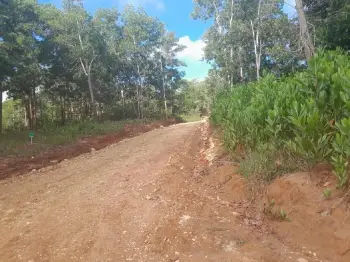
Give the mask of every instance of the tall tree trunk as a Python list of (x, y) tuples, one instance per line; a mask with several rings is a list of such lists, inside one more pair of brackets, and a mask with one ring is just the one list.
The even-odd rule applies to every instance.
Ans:
[(137, 65), (138, 74), (139, 78), (139, 88), (137, 88), (138, 97), (137, 98), (138, 102), (139, 118), (143, 118), (143, 96), (142, 92), (143, 90), (143, 85), (142, 78), (139, 65)]
[(24, 112), (24, 125), (25, 127), (29, 127), (28, 115), (29, 109), (28, 101), (25, 101), (24, 104), (25, 109)]
[(97, 113), (96, 108), (95, 99), (93, 91), (93, 86), (92, 82), (91, 75), (89, 72), (88, 77), (88, 83), (90, 95), (91, 100), (91, 104), (92, 114), (95, 121), (97, 118)]
[(140, 118), (140, 101), (139, 97), (140, 99), (139, 92), (139, 86), (137, 85), (136, 89), (136, 93), (137, 107), (137, 118)]
[(164, 103), (165, 117), (167, 120), (168, 116), (168, 110), (166, 96), (166, 91), (164, 85), (163, 87), (163, 95)]
[(125, 102), (124, 95), (124, 91), (122, 88), (121, 92), (122, 104), (123, 118), (124, 120), (125, 118)]
[(254, 28), (253, 22), (251, 19), (251, 25), (253, 37), (254, 47), (255, 60), (256, 68), (256, 76), (258, 81), (260, 78), (260, 66), (261, 48), (261, 43), (259, 39), (259, 29), (256, 29), (256, 32)]
[(27, 108), (27, 112), (28, 126), (31, 131), (33, 126), (32, 117), (32, 105), (31, 98), (30, 96), (27, 102), (28, 104), (26, 108)]
[(32, 100), (31, 98), (32, 106), (32, 112), (31, 110), (32, 117), (31, 115), (32, 119), (32, 129), (36, 129), (37, 127), (37, 118), (36, 111), (37, 113), (36, 103), (36, 99), (35, 88), (33, 88), (32, 91)]
[(61, 120), (61, 124), (64, 125), (65, 123), (66, 118), (65, 109), (65, 102), (62, 96), (60, 98), (60, 106)]
[(304, 47), (305, 56), (308, 61), (314, 54), (315, 50), (314, 45), (311, 39), (310, 35), (308, 31), (307, 22), (305, 16), (303, 4), (302, 0), (295, 0), (297, 12), (298, 12), (300, 31), (300, 35), (302, 44)]
[(252, 33), (254, 46), (254, 50), (256, 67), (256, 76), (258, 81), (260, 78), (260, 69), (261, 55), (261, 51), (262, 45), (261, 47), (260, 32), (260, 14), (261, 4), (262, 0), (259, 0), (258, 7), (258, 11), (256, 19), (257, 19), (257, 24), (256, 28), (254, 28), (254, 24), (252, 20), (250, 20), (251, 24)]
[[(95, 99), (93, 91), (93, 85), (91, 75), (91, 71), (94, 60), (98, 57), (97, 56), (96, 54), (91, 60), (89, 63), (88, 60), (84, 60), (81, 58), (80, 57), (80, 62), (85, 75), (87, 76), (88, 83), (91, 101), (91, 106), (93, 118), (96, 120), (97, 116), (95, 101)], [(79, 37), (81, 45), (82, 45), (82, 43), (80, 35), (79, 36)], [(82, 49), (83, 51), (83, 46)]]
[[(33, 94), (33, 90), (31, 90), (31, 92), (29, 96), (27, 102), (26, 100), (27, 106), (26, 105), (27, 113), (27, 114), (29, 125), (30, 130), (34, 130), (36, 127), (36, 113), (35, 102), (35, 98)], [(35, 89), (34, 92), (35, 94)]]
[(239, 45), (238, 52), (239, 60), (240, 76), (240, 82), (243, 82), (244, 78), (243, 67), (242, 51), (242, 47), (240, 46)]
[(141, 119), (145, 118), (144, 117), (144, 98), (142, 93), (142, 89), (141, 87), (141, 91), (140, 95), (141, 93), (140, 102), (140, 107)]
[(167, 120), (168, 116), (168, 113), (166, 96), (165, 83), (165, 79), (163, 69), (163, 65), (162, 58), (160, 58), (161, 65), (162, 81), (163, 97), (164, 103), (165, 117)]

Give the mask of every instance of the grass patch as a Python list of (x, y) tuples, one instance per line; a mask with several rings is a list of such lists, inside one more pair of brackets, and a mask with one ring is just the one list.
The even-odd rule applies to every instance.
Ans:
[(30, 144), (29, 132), (28, 130), (7, 132), (0, 135), (0, 156), (8, 156), (12, 155), (17, 156), (31, 156), (56, 146), (72, 143), (82, 137), (96, 135), (102, 135), (119, 131), (127, 124), (146, 123), (151, 121), (149, 120), (129, 120), (125, 121), (111, 122), (110, 121), (102, 123), (90, 122), (71, 123), (63, 126), (49, 125), (35, 131), (35, 136), (33, 140), (33, 145)]
[(249, 152), (245, 157), (240, 163), (240, 167), (239, 171), (245, 178), (252, 179), (258, 179), (265, 183), (269, 183), (273, 181), (276, 177), (292, 172), (300, 168), (302, 165), (299, 159), (295, 156), (287, 152), (282, 152), (281, 150), (277, 150), (272, 146), (263, 145), (258, 147), (255, 151)]
[(185, 114), (180, 116), (185, 122), (193, 122), (200, 121), (201, 119), (200, 115), (198, 114), (200, 113), (193, 113), (189, 114)]

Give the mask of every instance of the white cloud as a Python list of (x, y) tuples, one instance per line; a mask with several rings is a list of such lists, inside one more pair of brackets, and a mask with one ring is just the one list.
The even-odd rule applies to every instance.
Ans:
[(181, 70), (185, 71), (186, 75), (185, 78), (191, 80), (195, 79), (200, 80), (204, 79), (208, 74), (208, 72), (211, 67), (211, 65), (206, 62), (201, 60), (203, 58), (204, 54), (205, 43), (201, 40), (192, 41), (189, 36), (184, 36), (179, 39), (179, 43), (185, 46), (184, 50), (177, 55), (179, 59), (186, 63), (187, 67), (180, 67)]
[(296, 0), (285, 0), (284, 3), (283, 9), (284, 13), (286, 13), (287, 14), (289, 18), (293, 18), (297, 14), (295, 6), (296, 6), (295, 1)]
[(203, 58), (204, 54), (205, 43), (202, 40), (192, 41), (189, 36), (184, 36), (178, 39), (180, 44), (185, 46), (186, 47), (183, 51), (178, 54), (178, 56), (180, 59), (184, 59), (199, 60)]
[(164, 0), (121, 0), (120, 2), (122, 6), (125, 6), (126, 4), (130, 4), (137, 7), (137, 6), (141, 6), (146, 7), (146, 6), (155, 8), (157, 10), (162, 11), (165, 9), (165, 5), (163, 1)]

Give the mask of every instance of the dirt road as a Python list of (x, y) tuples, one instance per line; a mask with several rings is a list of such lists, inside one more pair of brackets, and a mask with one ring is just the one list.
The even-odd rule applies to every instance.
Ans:
[(235, 219), (237, 212), (225, 202), (236, 197), (234, 188), (229, 195), (220, 191), (220, 187), (214, 186), (219, 178), (213, 177), (205, 183), (198, 180), (204, 145), (203, 138), (205, 130), (203, 121), (177, 125), (156, 130), (121, 142), (101, 150), (80, 156), (51, 167), (22, 176), (2, 181), (0, 187), (1, 226), (0, 231), (0, 261), (173, 261), (298, 261), (301, 255), (289, 249), (275, 239), (243, 227)]

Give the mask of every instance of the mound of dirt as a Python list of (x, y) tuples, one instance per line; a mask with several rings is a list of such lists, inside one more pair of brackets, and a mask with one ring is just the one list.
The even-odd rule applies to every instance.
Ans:
[[(229, 209), (233, 208), (236, 220), (244, 228), (250, 232), (249, 236), (241, 234), (241, 238), (255, 244), (254, 237), (261, 239), (275, 251), (288, 253), (289, 261), (333, 261), (337, 262), (350, 261), (350, 212), (347, 204), (350, 200), (350, 193), (336, 189), (336, 182), (328, 166), (318, 166), (312, 170), (312, 173), (299, 173), (289, 174), (277, 179), (268, 186), (256, 189), (257, 195), (252, 199), (251, 194), (251, 185), (239, 174), (237, 165), (232, 164), (230, 158), (222, 149), (220, 143), (216, 138), (215, 142), (216, 146), (210, 149), (217, 157), (205, 168), (200, 179), (203, 185), (212, 186), (219, 198), (220, 203), (226, 204)], [(282, 261), (278, 259), (274, 260), (269, 252), (263, 256), (269, 259), (265, 261)], [(325, 197), (323, 192), (327, 188), (332, 192), (330, 197)]]
[[(346, 213), (346, 201), (340, 196), (341, 192), (327, 199), (323, 195), (324, 186), (318, 188), (316, 182), (310, 179), (308, 173), (296, 173), (285, 176), (283, 179), (278, 179), (268, 186), (266, 192), (266, 200), (270, 202), (274, 199), (276, 212), (281, 209), (286, 211), (290, 222), (272, 221), (271, 223), (272, 233), (282, 240), (285, 244), (294, 246), (305, 251), (305, 255), (312, 257), (317, 257), (327, 261), (350, 261), (350, 223), (349, 214)], [(334, 187), (334, 183), (326, 182), (325, 185)]]

